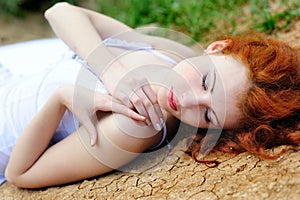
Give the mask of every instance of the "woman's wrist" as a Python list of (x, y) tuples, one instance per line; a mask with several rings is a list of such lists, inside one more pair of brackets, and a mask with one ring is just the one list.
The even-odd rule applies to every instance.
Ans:
[(69, 85), (64, 85), (60, 87), (53, 93), (55, 99), (57, 99), (57, 100), (61, 106), (65, 107), (66, 108), (70, 108), (68, 107), (72, 106), (73, 90), (75, 89), (71, 86)]
[(113, 92), (120, 82), (120, 81), (125, 74), (126, 76), (127, 71), (126, 67), (119, 62), (116, 62), (109, 66), (105, 69), (104, 69), (99, 77), (104, 84), (107, 90), (111, 93)]
[(101, 43), (94, 49), (93, 49), (85, 59), (85, 61), (89, 69), (91, 69), (101, 80), (105, 85), (109, 92), (112, 92), (119, 81), (124, 75), (128, 70), (118, 58), (102, 43)]

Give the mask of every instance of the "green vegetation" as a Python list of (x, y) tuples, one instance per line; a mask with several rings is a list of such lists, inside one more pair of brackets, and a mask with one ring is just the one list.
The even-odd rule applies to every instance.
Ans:
[[(299, 18), (300, 14), (300, 4), (299, 0), (97, 0), (99, 7), (99, 12), (103, 13), (119, 20), (133, 27), (137, 27), (148, 24), (154, 23), (161, 27), (168, 28), (182, 32), (188, 35), (198, 41), (204, 42), (213, 39), (215, 39), (226, 34), (236, 34), (244, 30), (254, 30), (271, 34), (276, 34), (277, 30), (289, 29), (294, 20)], [(11, 14), (18, 16), (22, 16), (24, 10), (28, 9), (41, 11), (62, 0), (52, 0), (48, 1), (40, 0), (0, 0), (0, 12)], [(65, 0), (68, 3), (79, 4), (85, 0)]]
[[(277, 0), (273, 1), (263, 0), (202, 0), (126, 0), (98, 0), (100, 9), (99, 11), (115, 18), (133, 27), (137, 27), (146, 24), (155, 23), (162, 27), (169, 28), (183, 32), (198, 41), (203, 42), (213, 38), (215, 39), (226, 34), (232, 34), (237, 33), (243, 29), (260, 31), (269, 34), (274, 33), (279, 30), (286, 29), (290, 27), (292, 20), (300, 17), (300, 4), (298, 0)], [(278, 5), (274, 9), (272, 5)]]
[(1, 13), (10, 13), (16, 15), (21, 15), (22, 12), (20, 8), (19, 7), (19, 6), (22, 2), (22, 0), (12, 0), (8, 1), (4, 0), (0, 0), (0, 3)]
[(300, 2), (297, 0), (287, 0), (277, 1), (278, 3), (278, 8), (276, 8), (272, 10), (272, 7), (268, 0), (251, 0), (250, 3), (250, 14), (251, 12), (250, 18), (253, 22), (253, 29), (260, 31), (262, 31), (268, 34), (278, 30), (286, 29), (290, 28), (291, 23), (293, 19), (299, 17), (300, 13)]
[(195, 39), (200, 40), (211, 30), (215, 28), (221, 29), (232, 34), (236, 28), (236, 21), (234, 20), (234, 16), (240, 16), (241, 12), (240, 8), (245, 5), (248, 1), (232, 0), (207, 0), (203, 1), (195, 0), (123, 0), (113, 0), (109, 1), (103, 0), (98, 0), (101, 12), (111, 16), (133, 27), (151, 23), (157, 23), (160, 27), (171, 28), (183, 32)]

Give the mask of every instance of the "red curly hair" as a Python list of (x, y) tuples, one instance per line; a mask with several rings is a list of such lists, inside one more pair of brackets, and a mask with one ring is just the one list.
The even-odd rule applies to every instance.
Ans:
[[(278, 157), (280, 154), (273, 156), (268, 156), (265, 150), (280, 145), (300, 145), (300, 54), (300, 50), (292, 47), (283, 42), (273, 38), (269, 38), (258, 35), (244, 37), (238, 36), (233, 36), (226, 38), (229, 42), (227, 46), (222, 51), (223, 54), (235, 57), (241, 61), (245, 66), (249, 68), (249, 79), (253, 84), (241, 99), (239, 106), (243, 114), (241, 122), (243, 128), (235, 130), (224, 130), (219, 139), (215, 149), (225, 152), (235, 153), (239, 153), (247, 151), (269, 159)], [(193, 142), (186, 152), (192, 156), (196, 161), (201, 162), (196, 157), (200, 150), (204, 149), (203, 145), (209, 146), (209, 142), (203, 143), (204, 134), (198, 133)]]

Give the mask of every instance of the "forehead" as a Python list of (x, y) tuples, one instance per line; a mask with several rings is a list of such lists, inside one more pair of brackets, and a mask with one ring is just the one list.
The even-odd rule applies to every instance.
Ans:
[(249, 87), (248, 70), (241, 62), (231, 56), (226, 56), (222, 54), (212, 55), (209, 56), (212, 62), (213, 67), (216, 73), (216, 79), (214, 91), (211, 95), (212, 95), (212, 100), (211, 105), (218, 117), (220, 122), (224, 128), (230, 128), (238, 126), (238, 120), (241, 116), (241, 112), (239, 108), (239, 104), (243, 101), (243, 95)]

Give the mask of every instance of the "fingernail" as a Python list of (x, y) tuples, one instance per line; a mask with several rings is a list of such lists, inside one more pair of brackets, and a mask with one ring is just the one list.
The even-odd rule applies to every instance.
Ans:
[(90, 145), (93, 146), (93, 139), (90, 140)]
[(145, 120), (145, 121), (148, 126), (152, 125), (151, 124), (150, 120), (148, 119)]
[(156, 128), (156, 130), (160, 131), (161, 130), (161, 126), (158, 122), (155, 126)]
[(165, 119), (161, 118), (160, 119), (161, 124), (164, 124), (164, 120)]
[(94, 138), (91, 138), (90, 142), (91, 146), (94, 146), (95, 143), (94, 140), (95, 142)]
[(147, 118), (145, 117), (141, 115), (140, 116), (140, 117), (143, 121)]

